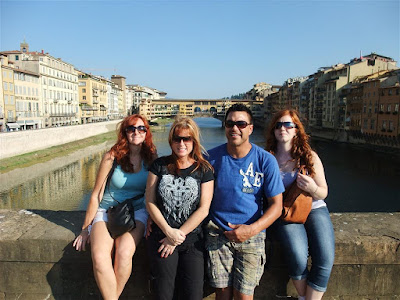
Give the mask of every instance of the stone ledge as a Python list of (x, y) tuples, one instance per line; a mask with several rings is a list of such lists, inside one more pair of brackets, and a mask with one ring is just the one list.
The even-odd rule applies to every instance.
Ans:
[[(79, 230), (86, 212), (45, 211), (41, 210), (0, 210), (0, 284), (0, 299), (13, 299), (18, 295), (24, 299), (99, 299), (99, 293), (93, 276), (90, 252), (77, 252), (72, 247), (72, 242)], [(364, 299), (368, 297), (383, 299), (400, 299), (400, 226), (400, 213), (349, 213), (331, 214), (336, 238), (336, 259), (328, 289), (324, 299)], [(276, 295), (296, 295), (293, 286), (289, 281), (279, 244), (273, 241), (267, 241), (267, 245), (269, 261), (259, 287), (256, 290), (256, 299), (276, 299)], [(145, 243), (141, 243), (134, 257), (132, 275), (121, 298), (132, 299), (149, 299), (148, 273)], [(205, 292), (206, 299), (214, 299), (212, 289), (207, 288)]]

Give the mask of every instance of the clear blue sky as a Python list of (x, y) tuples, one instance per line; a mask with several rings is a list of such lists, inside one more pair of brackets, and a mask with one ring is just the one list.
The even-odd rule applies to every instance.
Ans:
[(260, 1), (188, 0), (160, 1), (8, 1), (0, 0), (1, 18), (0, 50), (19, 50), (19, 45), (25, 37), (32, 51), (44, 51), (74, 65), (78, 69), (109, 77), (113, 74), (125, 75), (128, 83), (149, 86), (167, 92), (169, 98), (219, 98), (248, 91), (257, 81), (280, 85), (288, 78), (313, 74), (319, 67), (348, 62), (350, 59), (373, 52), (399, 60), (400, 14), (399, 1)]

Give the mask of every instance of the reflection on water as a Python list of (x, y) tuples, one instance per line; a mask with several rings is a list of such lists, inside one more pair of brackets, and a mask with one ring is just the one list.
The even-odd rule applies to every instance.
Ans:
[(105, 151), (94, 154), (62, 167), (43, 176), (35, 178), (12, 188), (11, 190), (0, 193), (1, 200), (0, 204), (0, 208), (21, 208), (40, 209), (63, 210), (84, 210), (86, 207), (81, 199), (89, 199), (91, 190), (94, 185), (98, 166)]
[[(314, 141), (313, 146), (321, 158), (325, 168), (329, 189), (329, 195), (326, 201), (331, 212), (360, 211), (400, 211), (400, 190), (398, 186), (400, 175), (400, 158), (345, 144), (330, 143), (325, 141)], [(95, 181), (99, 164), (103, 155), (107, 149), (100, 152), (84, 157), (47, 174), (27, 181), (8, 190), (0, 193), (0, 208), (66, 210), (85, 210)], [(201, 128), (202, 142), (205, 149), (210, 149), (226, 141), (224, 131), (219, 120), (207, 118), (199, 118), (195, 120)], [(153, 133), (159, 156), (168, 155), (171, 151), (167, 140), (169, 129), (168, 126), (164, 129)], [(255, 130), (251, 137), (251, 141), (260, 145), (264, 144), (264, 138), (261, 130)]]

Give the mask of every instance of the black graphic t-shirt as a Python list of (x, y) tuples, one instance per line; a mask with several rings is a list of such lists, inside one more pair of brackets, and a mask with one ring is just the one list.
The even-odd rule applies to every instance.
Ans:
[[(171, 156), (164, 156), (155, 160), (149, 170), (159, 178), (156, 190), (156, 201), (157, 205), (168, 224), (174, 228), (180, 228), (198, 207), (200, 202), (201, 194), (201, 184), (215, 179), (212, 170), (208, 170), (205, 172), (200, 168), (193, 172), (195, 165), (193, 165), (188, 168), (180, 170), (178, 175), (174, 175), (169, 173), (167, 166), (170, 162)], [(201, 231), (201, 225), (200, 225), (191, 233), (197, 233)]]

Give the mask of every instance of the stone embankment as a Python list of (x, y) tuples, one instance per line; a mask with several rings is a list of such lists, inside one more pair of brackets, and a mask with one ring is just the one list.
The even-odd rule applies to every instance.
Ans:
[[(0, 210), (0, 299), (101, 299), (93, 276), (90, 251), (78, 252), (73, 249), (72, 242), (79, 231), (84, 217), (84, 212), (71, 212), (32, 210)], [(400, 213), (335, 213), (331, 214), (335, 229), (336, 243), (336, 256), (332, 276), (324, 299), (347, 300), (376, 299), (385, 300), (400, 299)], [(297, 296), (289, 279), (278, 242), (267, 240), (268, 262), (260, 285), (256, 290), (255, 299), (281, 299)], [(121, 299), (150, 299), (148, 263), (146, 256), (145, 244), (143, 241), (139, 246), (133, 262), (133, 271)], [(204, 299), (215, 299), (212, 288), (205, 288)]]
[(14, 132), (0, 133), (0, 159), (6, 158), (22, 154), (44, 149), (54, 146), (60, 145), (97, 135), (111, 131), (116, 130), (116, 125), (122, 120), (113, 120), (113, 121), (61, 127), (50, 128), (34, 130), (30, 130)]

